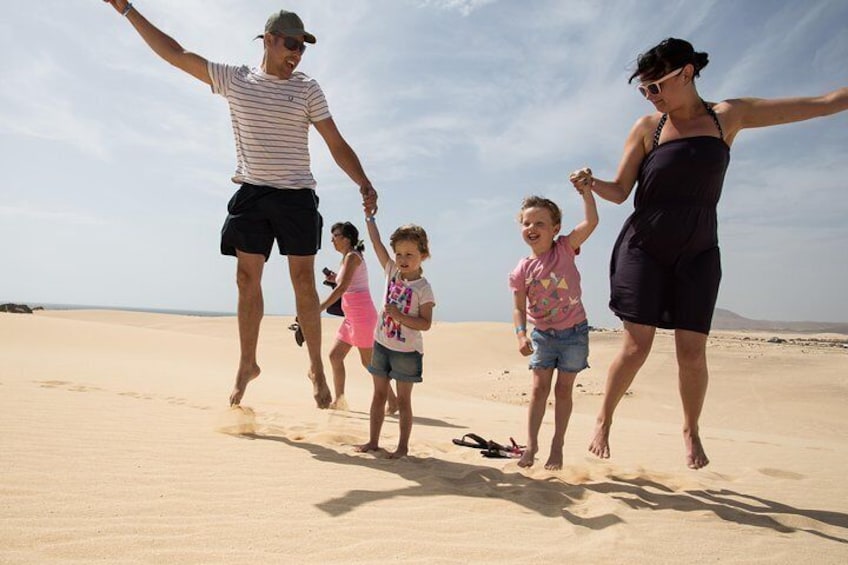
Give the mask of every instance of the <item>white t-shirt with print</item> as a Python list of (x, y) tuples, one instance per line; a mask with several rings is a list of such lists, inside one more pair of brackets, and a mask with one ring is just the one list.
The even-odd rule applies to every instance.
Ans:
[(423, 277), (413, 281), (407, 281), (401, 278), (398, 270), (394, 261), (389, 258), (385, 267), (386, 280), (384, 290), (380, 321), (375, 330), (375, 340), (385, 347), (393, 351), (406, 352), (416, 351), (423, 354), (423, 339), (421, 331), (404, 326), (390, 317), (385, 310), (385, 304), (395, 304), (403, 314), (415, 317), (419, 316), (420, 306), (429, 303), (435, 304), (434, 294), (428, 281)]

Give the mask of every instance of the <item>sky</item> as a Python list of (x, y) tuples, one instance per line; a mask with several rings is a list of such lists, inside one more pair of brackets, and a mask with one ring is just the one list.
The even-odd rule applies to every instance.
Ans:
[[(506, 276), (529, 250), (521, 239), (516, 218), (521, 199), (533, 193), (550, 197), (562, 206), (564, 233), (582, 220), (582, 202), (566, 179), (572, 170), (589, 165), (599, 178), (612, 179), (630, 126), (654, 108), (627, 83), (637, 55), (669, 36), (685, 38), (711, 59), (696, 83), (703, 98), (816, 96), (846, 85), (848, 77), (848, 1), (698, 1), (299, 0), (137, 0), (139, 11), (188, 49), (219, 63), (259, 65), (262, 43), (252, 41), (270, 13), (281, 8), (296, 11), (319, 42), (308, 47), (299, 69), (321, 83), (337, 126), (361, 160), (381, 199), (378, 223), (385, 236), (402, 223), (418, 223), (429, 232), (432, 256), (423, 266), (436, 295), (436, 321), (509, 321), (513, 303)], [(231, 312), (236, 306), (235, 259), (219, 254), (219, 234), (231, 193), (235, 154), (227, 102), (202, 83), (158, 59), (123, 18), (101, 0), (46, 0), (6, 3), (0, 27), (0, 153), (4, 178), (0, 188), (0, 301)], [(735, 141), (718, 215), (724, 274), (717, 305), (754, 319), (847, 322), (848, 318), (848, 192), (848, 114), (740, 133)], [(634, 202), (632, 197), (621, 206), (598, 199), (600, 224), (579, 255), (584, 302), (592, 326), (618, 327), (608, 308), (608, 265), (612, 245)], [(336, 165), (314, 129), (309, 145), (325, 225), (349, 219), (365, 232), (357, 188)], [(264, 272), (266, 313), (292, 316), (294, 301), (286, 263), (275, 251)], [(326, 236), (315, 266), (337, 269), (340, 258)], [(382, 276), (375, 255), (366, 253), (373, 294), (378, 297)]]

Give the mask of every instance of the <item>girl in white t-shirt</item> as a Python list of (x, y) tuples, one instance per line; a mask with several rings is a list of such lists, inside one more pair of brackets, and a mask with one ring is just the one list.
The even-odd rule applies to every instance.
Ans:
[(423, 340), (421, 332), (430, 329), (435, 301), (431, 286), (423, 276), (421, 262), (430, 256), (427, 234), (419, 225), (405, 225), (395, 230), (389, 239), (394, 255), (393, 259), (382, 242), (373, 215), (366, 215), (366, 221), (372, 245), (387, 277), (383, 292), (383, 306), (375, 333), (375, 341), (369, 371), (372, 375), (374, 388), (370, 413), (370, 434), (368, 443), (358, 446), (357, 452), (378, 451), (380, 434), (385, 415), (385, 406), (392, 378), (396, 381), (400, 431), (399, 444), (389, 458), (400, 458), (407, 454), (413, 419), (410, 395), (414, 384), (422, 381)]

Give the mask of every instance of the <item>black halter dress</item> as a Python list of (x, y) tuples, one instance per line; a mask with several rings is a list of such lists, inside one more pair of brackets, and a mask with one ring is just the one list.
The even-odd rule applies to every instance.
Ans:
[(663, 115), (655, 131), (653, 148), (640, 165), (635, 200), (635, 211), (626, 221), (614, 247), (610, 268), (611, 293), (610, 308), (622, 320), (667, 329), (683, 329), (709, 334), (721, 276), (720, 254), (718, 245), (716, 207), (720, 197), (725, 174), (730, 158), (729, 148), (723, 139), (723, 132), (714, 111), (704, 103), (718, 129), (719, 137), (703, 136), (676, 139), (658, 145), (659, 137), (668, 115)]

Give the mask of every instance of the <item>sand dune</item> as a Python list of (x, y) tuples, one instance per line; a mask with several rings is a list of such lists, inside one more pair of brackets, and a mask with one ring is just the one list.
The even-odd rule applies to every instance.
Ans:
[[(519, 469), (514, 460), (482, 458), (477, 450), (451, 444), (469, 430), (504, 443), (511, 436), (523, 441), (529, 376), (507, 324), (437, 323), (426, 337), (425, 380), (412, 397), (416, 416), (409, 459), (397, 461), (352, 451), (367, 436), (370, 377), (350, 359), (348, 366), (348, 412), (319, 411), (312, 404), (305, 352), (295, 346), (285, 317), (266, 317), (260, 347), (262, 374), (247, 391), (242, 412), (226, 408), (237, 356), (235, 319), (98, 311), (49, 311), (28, 315), (0, 314), (0, 375), (2, 447), (0, 557), (2, 563), (104, 562), (109, 563), (373, 563), (389, 561), (416, 563), (534, 563), (567, 559), (580, 563), (791, 563), (843, 563), (848, 555), (848, 489), (845, 482), (848, 349), (827, 346), (829, 340), (774, 344), (761, 335), (720, 332), (710, 339), (711, 386), (702, 425), (711, 466), (695, 473), (684, 466), (673, 342), (667, 332), (659, 332), (654, 352), (620, 408), (612, 438), (613, 459), (601, 462), (586, 453), (607, 367), (620, 339), (616, 332), (592, 333), (590, 368), (579, 376), (574, 413), (566, 440), (566, 468), (560, 472)], [(389, 417), (384, 430), (388, 449), (397, 439), (396, 419)], [(323, 336), (329, 342), (339, 321), (327, 318)], [(549, 413), (540, 436), (549, 442), (552, 425)]]

